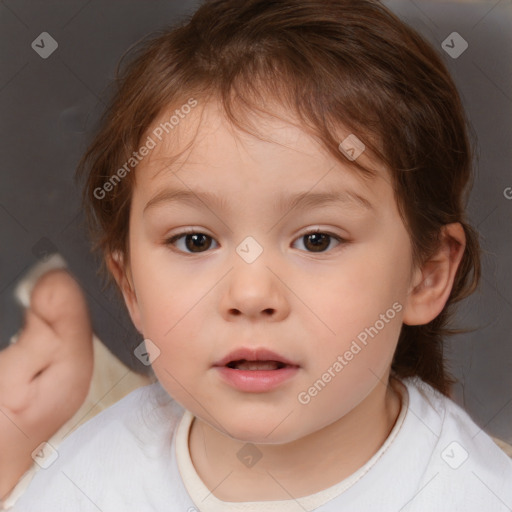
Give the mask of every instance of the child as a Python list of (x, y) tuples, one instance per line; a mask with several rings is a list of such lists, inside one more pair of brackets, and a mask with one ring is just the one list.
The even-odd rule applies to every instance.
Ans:
[(132, 320), (146, 342), (135, 350), (153, 369), (160, 382), (139, 389), (83, 426), (60, 447), (58, 460), (38, 474), (14, 510), (19, 511), (333, 511), (506, 511), (512, 507), (512, 462), (448, 395), (451, 381), (444, 369), (442, 343), (453, 304), (473, 292), (480, 275), (478, 241), (463, 212), (471, 174), (471, 157), (463, 112), (457, 91), (436, 51), (379, 3), (367, 0), (214, 0), (205, 3), (188, 22), (147, 42), (120, 77), (120, 86), (79, 169), (86, 178), (85, 197), (96, 241), (123, 295)]

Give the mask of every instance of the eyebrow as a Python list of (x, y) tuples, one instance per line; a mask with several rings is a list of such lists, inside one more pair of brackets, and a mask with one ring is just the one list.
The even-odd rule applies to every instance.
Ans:
[[(344, 204), (361, 209), (372, 211), (374, 210), (374, 206), (368, 199), (353, 191), (349, 190), (343, 190), (339, 191), (319, 192), (311, 192), (307, 191), (291, 195), (281, 193), (276, 198), (274, 204), (277, 209), (288, 212), (293, 209), (304, 209), (317, 207), (330, 204)], [(147, 202), (144, 208), (143, 213), (152, 208), (163, 203), (181, 202), (193, 206), (211, 206), (220, 211), (229, 209), (225, 198), (209, 191), (194, 191), (182, 189), (164, 189)]]

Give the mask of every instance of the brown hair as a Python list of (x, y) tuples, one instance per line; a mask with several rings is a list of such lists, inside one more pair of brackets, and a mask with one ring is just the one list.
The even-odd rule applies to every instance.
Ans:
[(204, 103), (211, 98), (219, 99), (230, 122), (247, 131), (243, 122), (269, 99), (273, 99), (296, 115), (306, 129), (336, 158), (370, 177), (374, 171), (349, 160), (340, 150), (336, 132), (342, 126), (362, 140), (369, 151), (389, 168), (399, 211), (410, 236), (415, 264), (421, 264), (436, 251), (442, 225), (458, 222), (464, 227), (467, 243), (449, 299), (443, 311), (427, 325), (415, 326), (403, 325), (391, 370), (400, 377), (418, 376), (442, 392), (447, 394), (451, 380), (443, 365), (443, 336), (457, 332), (447, 327), (453, 304), (475, 291), (480, 275), (480, 260), (477, 234), (466, 221), (465, 208), (471, 175), (472, 161), (467, 122), (456, 87), (437, 52), (414, 31), (378, 2), (368, 0), (212, 0), (206, 2), (189, 18), (140, 42), (130, 54), (132, 58), (117, 75), (118, 86), (92, 143), (80, 162), (77, 174), (86, 177), (84, 201), (95, 243), (105, 257), (119, 250), (126, 258), (130, 203), (134, 173), (128, 173), (100, 200), (97, 192), (135, 152), (151, 124), (165, 107), (182, 105), (192, 97)]

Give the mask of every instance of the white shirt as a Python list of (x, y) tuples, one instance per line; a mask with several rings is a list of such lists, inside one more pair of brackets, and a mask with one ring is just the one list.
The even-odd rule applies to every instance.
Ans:
[(317, 493), (293, 500), (252, 502), (227, 502), (219, 500), (208, 490), (197, 474), (191, 461), (188, 445), (188, 437), (193, 415), (170, 398), (158, 382), (136, 390), (79, 428), (59, 446), (57, 459), (46, 469), (39, 470), (26, 492), (16, 503), (11, 512), (235, 512), (302, 512), (306, 511), (337, 512), (401, 511), (406, 512), (487, 512), (510, 511), (512, 507), (512, 462), (460, 407), (420, 380), (415, 378), (403, 380), (405, 386), (400, 415), (388, 438), (379, 450), (367, 463), (348, 478)]

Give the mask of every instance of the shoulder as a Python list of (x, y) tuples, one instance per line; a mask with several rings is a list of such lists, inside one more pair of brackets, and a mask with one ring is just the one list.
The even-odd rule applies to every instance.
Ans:
[(82, 462), (81, 457), (88, 458), (90, 454), (88, 450), (108, 448), (110, 453), (117, 448), (124, 449), (123, 441), (135, 441), (135, 445), (142, 449), (164, 442), (168, 440), (167, 434), (172, 433), (185, 410), (169, 396), (158, 382), (156, 383), (136, 389), (110, 407), (100, 413), (84, 424), (75, 431), (60, 445), (59, 450), (67, 462), (76, 459)]
[(507, 510), (512, 504), (512, 460), (499, 448), (485, 431), (456, 403), (418, 378), (404, 380), (409, 393), (409, 403), (410, 413), (418, 416), (425, 427), (434, 438), (433, 447), (422, 483), (426, 492), (422, 492), (417, 501), (425, 505), (424, 500), (443, 500), (436, 503), (438, 510), (479, 510), (492, 508), (492, 510)]
[[(157, 475), (161, 473), (161, 466), (166, 464), (162, 454), (168, 454), (172, 436), (185, 410), (171, 398), (158, 382), (134, 391), (78, 428), (54, 450), (49, 446), (47, 468), (43, 463), (26, 491), (15, 504), (13, 512), (21, 511), (25, 512), (49, 510), (58, 511), (69, 510), (70, 504), (77, 511), (97, 510), (107, 497), (106, 491), (116, 489), (130, 489), (144, 473), (155, 471)], [(123, 509), (122, 495), (117, 503)]]

